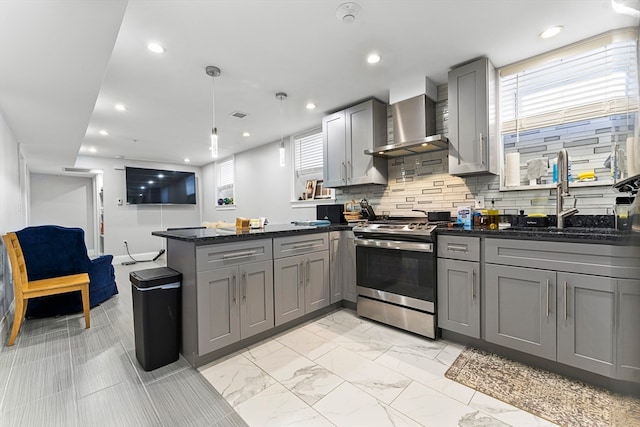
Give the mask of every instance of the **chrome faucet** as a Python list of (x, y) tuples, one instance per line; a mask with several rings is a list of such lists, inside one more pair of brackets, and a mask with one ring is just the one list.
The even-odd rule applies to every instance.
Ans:
[(575, 207), (575, 198), (574, 201), (574, 207), (569, 209), (563, 210), (563, 198), (569, 196), (568, 160), (568, 154), (566, 149), (561, 149), (558, 154), (557, 159), (557, 172), (556, 201), (556, 209), (557, 227), (562, 229), (564, 226), (564, 219), (579, 212)]

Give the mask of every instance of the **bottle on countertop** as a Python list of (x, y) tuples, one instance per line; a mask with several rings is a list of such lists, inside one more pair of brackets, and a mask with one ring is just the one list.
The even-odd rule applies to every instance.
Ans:
[(499, 227), (499, 211), (495, 206), (495, 200), (491, 200), (491, 209), (488, 210), (489, 222), (489, 228), (493, 230), (497, 230)]

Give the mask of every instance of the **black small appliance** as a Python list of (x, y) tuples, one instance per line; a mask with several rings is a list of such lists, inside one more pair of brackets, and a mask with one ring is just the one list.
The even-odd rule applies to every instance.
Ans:
[(324, 205), (316, 205), (317, 216), (317, 220), (328, 220), (332, 223), (346, 224), (347, 222), (343, 213), (345, 207), (341, 204), (328, 204)]

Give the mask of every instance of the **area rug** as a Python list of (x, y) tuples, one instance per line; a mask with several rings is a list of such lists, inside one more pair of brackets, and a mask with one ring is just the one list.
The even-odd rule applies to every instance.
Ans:
[(557, 424), (565, 427), (616, 426), (625, 427), (640, 426), (640, 398), (620, 395), (553, 373), (475, 349), (467, 348), (459, 356), (444, 375), (450, 379)]

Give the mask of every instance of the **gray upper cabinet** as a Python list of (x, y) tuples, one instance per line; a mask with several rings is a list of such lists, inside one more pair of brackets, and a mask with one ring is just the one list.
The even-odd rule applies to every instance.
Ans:
[(556, 273), (551, 271), (500, 265), (486, 264), (485, 269), (485, 339), (490, 342), (548, 359), (556, 360), (556, 295), (555, 291)]
[(589, 275), (565, 273), (558, 273), (557, 278), (558, 298), (557, 361), (609, 377), (615, 377), (616, 321), (615, 317), (616, 309), (616, 279)]
[(640, 382), (640, 334), (638, 330), (640, 323), (640, 280), (624, 279), (618, 279), (618, 292), (617, 309), (618, 317), (617, 321), (618, 329), (617, 337), (616, 372), (616, 377), (621, 380)]
[(323, 181), (325, 187), (341, 187), (353, 185), (372, 184), (387, 184), (387, 164), (385, 159), (364, 154), (365, 150), (370, 150), (376, 146), (385, 145), (387, 138), (387, 122), (386, 105), (376, 100), (372, 99), (349, 108), (324, 117), (322, 122), (323, 130), (323, 149), (324, 171)]
[(487, 57), (475, 61), (451, 70), (448, 75), (449, 131), (449, 173), (453, 175), (466, 175), (487, 173), (498, 174), (498, 144), (496, 132), (496, 100), (495, 69)]

